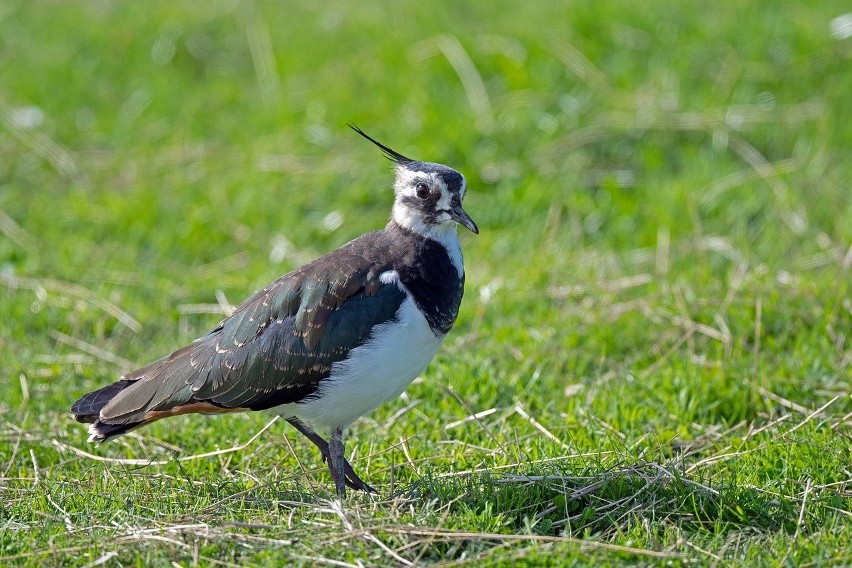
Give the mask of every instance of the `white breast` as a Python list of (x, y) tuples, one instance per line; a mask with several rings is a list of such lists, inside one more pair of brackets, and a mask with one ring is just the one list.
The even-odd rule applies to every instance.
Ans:
[[(444, 337), (436, 337), (410, 295), (401, 305), (397, 313), (397, 320), (375, 326), (367, 343), (353, 350), (347, 359), (333, 364), (330, 376), (322, 381), (316, 397), (309, 401), (279, 406), (271, 410), (286, 418), (295, 416), (319, 430), (329, 430), (336, 427), (345, 427), (382, 404), (399, 396), (417, 375), (422, 372), (435, 355)], [(388, 273), (390, 277), (383, 276), (383, 280), (391, 279), (395, 274)]]

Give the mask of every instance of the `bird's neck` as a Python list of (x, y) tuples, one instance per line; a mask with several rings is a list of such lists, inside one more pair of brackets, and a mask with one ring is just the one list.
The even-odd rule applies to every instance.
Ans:
[(391, 259), (393, 271), (426, 319), (436, 336), (442, 336), (449, 332), (457, 316), (464, 290), (464, 276), (460, 246), (454, 231), (452, 235), (453, 241), (446, 238), (442, 241), (401, 226), (392, 219), (381, 236), (387, 245), (386, 253)]
[(436, 242), (444, 247), (453, 265), (457, 270), (459, 277), (464, 275), (463, 257), (455, 223), (443, 225), (426, 224), (420, 219), (407, 213), (403, 208), (395, 204), (392, 217), (387, 227), (388, 231), (395, 228), (411, 232)]

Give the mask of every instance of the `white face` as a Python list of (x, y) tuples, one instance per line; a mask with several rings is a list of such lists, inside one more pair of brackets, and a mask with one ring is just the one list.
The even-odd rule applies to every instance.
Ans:
[(457, 221), (450, 215), (453, 209), (460, 206), (466, 190), (466, 183), (463, 176), (447, 168), (448, 172), (452, 172), (451, 179), (456, 187), (449, 187), (444, 171), (421, 171), (411, 170), (398, 165), (395, 186), (394, 220), (401, 225), (425, 234), (438, 230), (454, 231)]
[(446, 166), (438, 164), (419, 162), (410, 162), (396, 166), (395, 197), (392, 218), (396, 224), (443, 244), (460, 276), (464, 273), (461, 249), (455, 227), (459, 223), (474, 233), (478, 233), (478, 226), (462, 208), (462, 200), (466, 191), (466, 183), (464, 177), (458, 172)]
[(456, 236), (456, 224), (460, 224), (475, 234), (479, 232), (477, 225), (462, 208), (462, 203), (466, 190), (466, 183), (464, 178), (459, 172), (442, 164), (413, 160), (393, 150), (369, 136), (356, 126), (351, 124), (351, 128), (381, 149), (385, 156), (396, 164), (395, 197), (391, 222), (420, 234), (443, 242), (449, 239), (458, 249), (458, 240)]

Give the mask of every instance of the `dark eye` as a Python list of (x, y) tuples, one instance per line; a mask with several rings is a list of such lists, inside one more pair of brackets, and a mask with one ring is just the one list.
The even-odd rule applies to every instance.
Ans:
[(427, 198), (429, 195), (429, 190), (428, 186), (424, 183), (421, 182), (416, 185), (415, 189), (417, 197), (423, 199)]

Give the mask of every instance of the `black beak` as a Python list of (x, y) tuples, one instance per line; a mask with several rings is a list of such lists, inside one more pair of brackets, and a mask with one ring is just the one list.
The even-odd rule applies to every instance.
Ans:
[(462, 209), (461, 204), (459, 204), (451, 208), (449, 212), (451, 218), (475, 234), (479, 234), (479, 230), (476, 224), (468, 214)]

